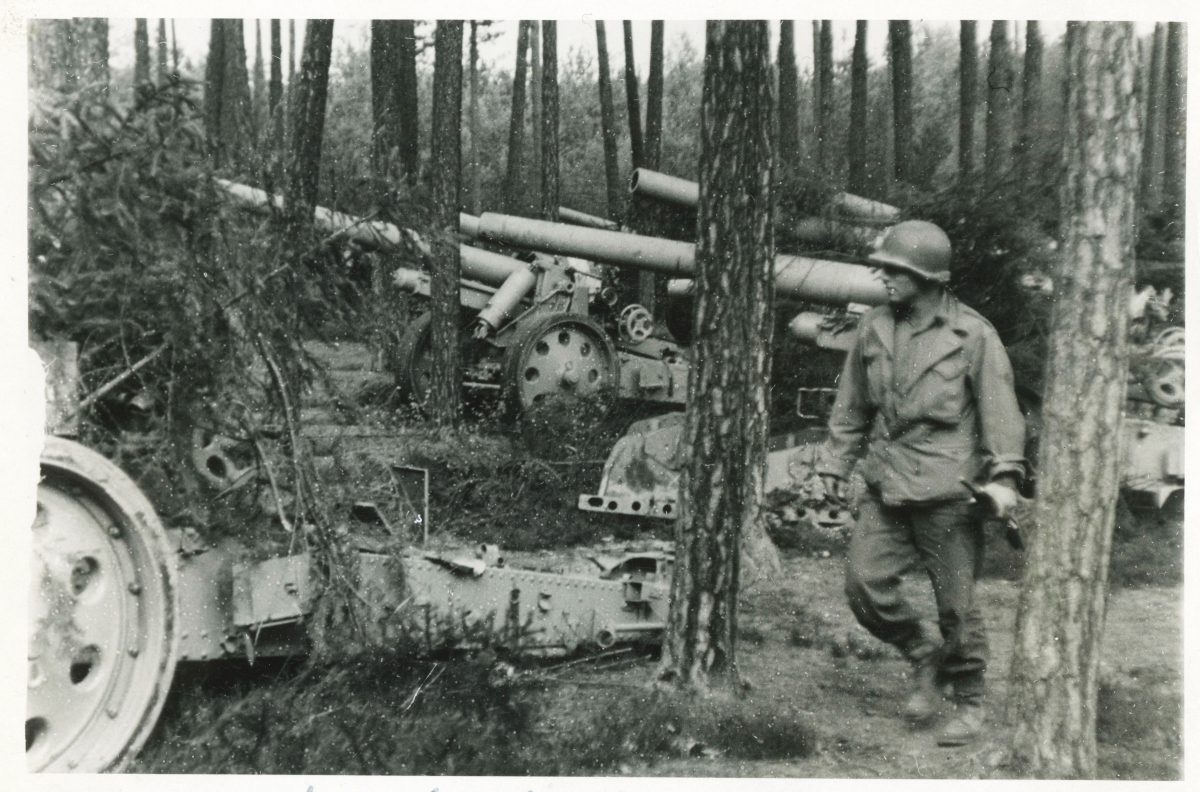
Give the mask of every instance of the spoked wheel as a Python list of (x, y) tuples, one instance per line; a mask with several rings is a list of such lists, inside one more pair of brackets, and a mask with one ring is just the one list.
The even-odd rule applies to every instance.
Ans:
[(403, 398), (412, 400), (423, 409), (427, 404), (432, 380), (431, 316), (428, 312), (416, 318), (406, 329), (398, 345), (396, 355), (396, 383)]
[(534, 322), (513, 341), (506, 353), (504, 382), (510, 405), (517, 410), (524, 410), (552, 396), (568, 396), (590, 398), (602, 398), (615, 392), (618, 384), (618, 362), (614, 346), (600, 326), (586, 317), (566, 314), (553, 314)]
[(152, 506), (132, 480), (103, 456), (72, 441), (50, 437), (42, 456), (36, 515), (32, 528), (26, 734), (28, 770), (96, 772), (121, 769), (136, 754), (152, 731), (170, 687), (178, 656), (176, 573), (171, 546)]

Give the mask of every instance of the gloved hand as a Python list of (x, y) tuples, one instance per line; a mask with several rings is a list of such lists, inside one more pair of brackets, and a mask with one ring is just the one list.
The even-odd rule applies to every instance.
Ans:
[(976, 493), (978, 498), (989, 508), (993, 516), (1000, 520), (1006, 520), (1017, 505), (1019, 501), (1019, 495), (1012, 485), (1002, 480), (996, 480), (978, 488)]
[(845, 483), (840, 477), (830, 474), (820, 474), (820, 479), (824, 488), (826, 498), (837, 503), (845, 503), (846, 499), (845, 494)]

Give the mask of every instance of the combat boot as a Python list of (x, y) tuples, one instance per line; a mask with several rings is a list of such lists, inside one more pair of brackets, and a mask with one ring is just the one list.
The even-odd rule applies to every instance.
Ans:
[(975, 740), (981, 732), (986, 714), (985, 708), (981, 700), (976, 698), (960, 700), (956, 705), (955, 713), (944, 726), (939, 735), (937, 742), (939, 746), (950, 747), (967, 745)]
[(904, 717), (915, 723), (920, 723), (928, 720), (937, 714), (942, 697), (937, 681), (938, 671), (938, 663), (935, 654), (913, 664), (913, 676), (912, 689), (901, 710)]

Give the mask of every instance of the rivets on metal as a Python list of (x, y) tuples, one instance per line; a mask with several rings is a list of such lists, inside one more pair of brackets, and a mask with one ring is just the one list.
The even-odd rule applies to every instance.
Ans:
[(128, 650), (128, 654), (132, 657), (136, 658), (139, 653), (139, 649), (136, 647), (130, 647)]
[(137, 596), (142, 593), (142, 589), (141, 585), (135, 582), (130, 582), (127, 587), (130, 594)]
[(108, 532), (110, 537), (114, 539), (119, 539), (121, 536), (121, 532), (119, 528), (115, 526), (110, 527)]
[(116, 707), (111, 707), (106, 710), (106, 713), (110, 719), (115, 719), (119, 713), (119, 709)]

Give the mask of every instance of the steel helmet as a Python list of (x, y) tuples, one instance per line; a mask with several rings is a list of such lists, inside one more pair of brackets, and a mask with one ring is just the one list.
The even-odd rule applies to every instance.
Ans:
[(881, 266), (903, 270), (924, 279), (944, 284), (949, 281), (950, 273), (951, 245), (948, 236), (936, 224), (918, 220), (908, 220), (891, 227), (880, 240), (875, 251), (868, 256), (869, 261)]

